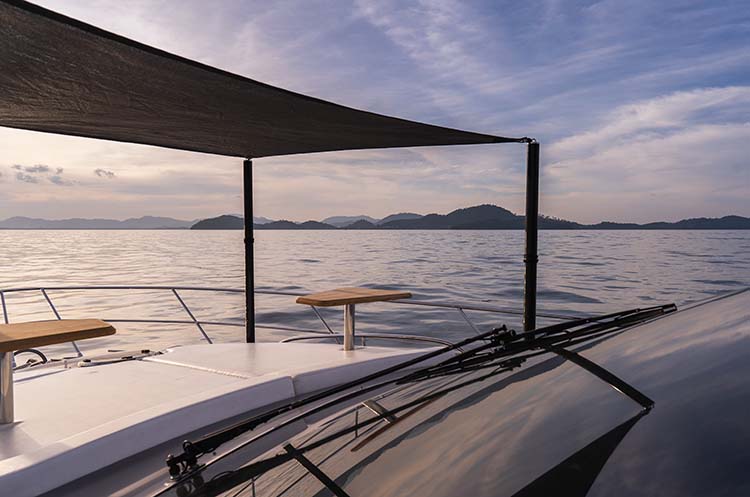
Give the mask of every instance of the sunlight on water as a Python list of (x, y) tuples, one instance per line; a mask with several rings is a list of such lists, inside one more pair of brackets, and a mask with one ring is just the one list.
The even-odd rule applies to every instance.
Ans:
[[(256, 238), (256, 276), (258, 289), (291, 291), (300, 294), (343, 286), (382, 286), (412, 291), (415, 299), (437, 302), (463, 302), (518, 309), (522, 307), (523, 231), (257, 231)], [(600, 313), (631, 307), (673, 302), (680, 305), (750, 285), (750, 231), (544, 231), (540, 233), (539, 310), (570, 315)], [(1, 231), (0, 288), (85, 285), (166, 285), (243, 288), (243, 234), (239, 231), (174, 231)], [(189, 319), (171, 291), (53, 291), (48, 292), (63, 318), (84, 317), (177, 320)], [(453, 339), (472, 333), (457, 311), (388, 304), (358, 305), (358, 330), (429, 335)], [(118, 335), (81, 344), (83, 348), (143, 348), (202, 341), (194, 324), (118, 324)], [(259, 324), (324, 331), (324, 327), (308, 307), (296, 305), (293, 297), (258, 295), (257, 308)], [(180, 294), (199, 320), (242, 323), (243, 299), (241, 295), (184, 291)], [(10, 322), (55, 318), (40, 292), (6, 293)], [(481, 330), (502, 323), (520, 327), (519, 317), (468, 312)], [(215, 341), (243, 340), (243, 328), (206, 325), (205, 329)], [(338, 331), (343, 327), (339, 308), (321, 310), (331, 326)], [(265, 329), (258, 332), (260, 340), (275, 340), (299, 334)]]

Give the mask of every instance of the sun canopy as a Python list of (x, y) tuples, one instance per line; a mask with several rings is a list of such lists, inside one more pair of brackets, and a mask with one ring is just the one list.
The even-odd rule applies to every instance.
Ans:
[(510, 142), (522, 140), (469, 132), (424, 124), (354, 109), (271, 86), (150, 47), (22, 1), (0, 0), (0, 126), (144, 144), (223, 155), (253, 158), (280, 155), (340, 150)]

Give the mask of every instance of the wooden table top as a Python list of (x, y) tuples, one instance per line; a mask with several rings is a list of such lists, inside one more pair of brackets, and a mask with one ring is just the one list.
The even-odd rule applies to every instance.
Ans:
[(9, 352), (30, 348), (110, 335), (116, 332), (115, 328), (106, 322), (96, 319), (77, 319), (75, 320), (57, 320), (41, 321), (11, 324), (0, 324), (0, 353)]
[(387, 301), (402, 299), (411, 298), (412, 294), (408, 292), (393, 290), (387, 290), (353, 287), (355, 288), (340, 288), (316, 293), (304, 296), (298, 297), (296, 303), (315, 306), (324, 307), (338, 306), (352, 304)]

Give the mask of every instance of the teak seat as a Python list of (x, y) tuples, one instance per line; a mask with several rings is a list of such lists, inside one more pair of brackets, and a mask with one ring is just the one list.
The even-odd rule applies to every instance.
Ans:
[(8, 324), (0, 324), (0, 424), (10, 423), (14, 421), (13, 396), (13, 352), (25, 349), (111, 335), (116, 332), (115, 328), (106, 322), (96, 319), (78, 319), (76, 320), (55, 320)]
[(115, 328), (103, 321), (96, 319), (78, 319), (74, 320), (55, 320), (19, 323), (13, 324), (0, 324), (0, 353), (11, 352), (27, 348), (31, 348), (111, 335), (116, 332)]
[(404, 291), (351, 287), (345, 287), (298, 297), (295, 303), (319, 307), (325, 307), (344, 306), (344, 350), (353, 350), (354, 346), (355, 320), (355, 304), (363, 303), (380, 302), (411, 298), (412, 294)]

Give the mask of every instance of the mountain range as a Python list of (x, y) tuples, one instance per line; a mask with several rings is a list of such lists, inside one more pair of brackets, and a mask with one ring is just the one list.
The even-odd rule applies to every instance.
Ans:
[(138, 218), (132, 218), (124, 220), (104, 219), (99, 218), (93, 219), (76, 218), (57, 220), (50, 220), (17, 216), (0, 221), (0, 229), (32, 229), (71, 230), (79, 229), (88, 230), (97, 230), (101, 229), (110, 230), (157, 229), (188, 229), (196, 222), (173, 219), (168, 217), (145, 216)]
[[(33, 230), (37, 229), (46, 230), (141, 230), (164, 229), (190, 229), (199, 220), (181, 220), (168, 217), (146, 216), (121, 220), (98, 218), (73, 218), (58, 220), (50, 220), (17, 216), (0, 221), (0, 229)], [(259, 225), (272, 221), (262, 217), (254, 217), (254, 222)], [(220, 218), (233, 217), (240, 220), (240, 227), (220, 228), (221, 229), (242, 229), (242, 217), (232, 216), (220, 216)]]
[[(312, 220), (300, 223), (284, 220), (273, 221), (262, 217), (254, 217), (254, 230), (332, 230), (337, 229), (360, 230), (391, 229), (423, 230), (438, 229), (524, 229), (525, 218), (501, 207), (485, 204), (456, 210), (446, 214), (434, 214), (398, 213), (379, 219), (364, 215), (352, 216), (333, 216), (320, 221)], [(212, 218), (190, 221), (166, 217), (146, 216), (124, 220), (79, 218), (52, 220), (24, 217), (13, 217), (0, 221), (0, 229), (96, 230), (167, 229), (194, 229), (198, 230), (225, 229), (244, 229), (244, 222), (241, 216), (228, 214)], [(750, 229), (750, 218), (732, 215), (719, 218), (695, 218), (672, 222), (654, 222), (645, 224), (605, 222), (586, 224), (545, 216), (539, 217), (539, 229), (649, 230), (664, 229), (702, 230), (707, 229)]]
[[(486, 204), (456, 210), (446, 214), (434, 214), (422, 215), (411, 213), (394, 214), (381, 219), (376, 219), (365, 215), (355, 216), (338, 216), (327, 218), (322, 221), (309, 221), (298, 223), (286, 220), (274, 221), (262, 224), (254, 223), (254, 230), (306, 230), (337, 229), (360, 230), (393, 229), (420, 230), (447, 229), (524, 229), (525, 217), (498, 206)], [(628, 223), (602, 222), (595, 224), (584, 224), (547, 216), (539, 216), (539, 229), (551, 230), (556, 229), (632, 230), (682, 229), (692, 230), (715, 229), (750, 229), (750, 218), (738, 216), (727, 216), (720, 218), (701, 218), (687, 219), (676, 222), (656, 222), (644, 224)], [(203, 220), (195, 224), (191, 229), (242, 229), (244, 220), (238, 216), (219, 216), (221, 217)]]

